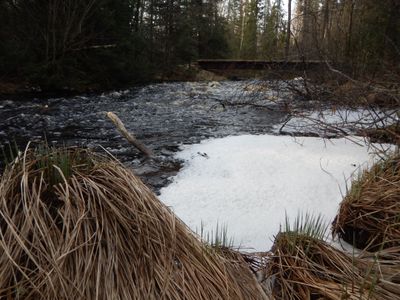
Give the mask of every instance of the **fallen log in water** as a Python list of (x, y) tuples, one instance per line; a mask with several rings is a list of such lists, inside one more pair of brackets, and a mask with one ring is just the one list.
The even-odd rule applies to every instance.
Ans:
[(153, 156), (153, 153), (143, 144), (138, 140), (136, 138), (133, 134), (129, 133), (128, 131), (122, 122), (117, 115), (112, 112), (107, 112), (107, 116), (114, 124), (122, 135), (122, 136), (126, 138), (129, 143), (135, 146), (138, 150), (144, 154), (149, 157)]

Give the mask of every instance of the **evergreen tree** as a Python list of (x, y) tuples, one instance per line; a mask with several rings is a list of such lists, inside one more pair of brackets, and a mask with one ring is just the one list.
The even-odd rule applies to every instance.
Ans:
[(243, 42), (241, 50), (241, 57), (247, 59), (257, 59), (257, 46), (258, 28), (259, 6), (259, 0), (248, 0), (244, 8), (244, 19), (245, 17), (243, 32)]
[(282, 1), (278, 0), (271, 5), (269, 0), (266, 3), (266, 10), (264, 19), (264, 23), (262, 37), (262, 41), (261, 45), (262, 49), (262, 57), (266, 59), (280, 59), (283, 54), (283, 45), (285, 34), (285, 29), (283, 19)]

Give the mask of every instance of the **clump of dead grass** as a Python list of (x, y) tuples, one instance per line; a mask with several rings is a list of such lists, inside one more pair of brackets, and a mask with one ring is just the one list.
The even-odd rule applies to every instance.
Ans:
[(372, 143), (389, 143), (393, 144), (400, 145), (400, 125), (398, 124), (394, 124), (380, 128), (374, 129), (369, 129), (363, 130), (362, 134), (369, 138)]
[(337, 249), (320, 239), (310, 236), (303, 232), (290, 231), (288, 232), (280, 232), (276, 237), (266, 269), (266, 277), (264, 288), (270, 291), (275, 299), (296, 299), (300, 300), (319, 299), (330, 299), (334, 300), (345, 299), (398, 299), (400, 295), (400, 285), (398, 280), (400, 269), (398, 252), (385, 255), (368, 254), (363, 257), (356, 257), (345, 253)]
[(350, 189), (341, 204), (339, 212), (333, 224), (333, 234), (342, 238), (346, 241), (361, 249), (377, 250), (392, 247), (400, 246), (400, 154), (396, 153), (377, 163), (369, 170), (365, 170), (358, 180), (354, 181)]
[(220, 251), (211, 251), (131, 172), (116, 161), (84, 150), (74, 149), (51, 150), (41, 149), (36, 151), (28, 150), (7, 168), (0, 182), (0, 298), (28, 299), (265, 299), (257, 282), (239, 255), (225, 255)]

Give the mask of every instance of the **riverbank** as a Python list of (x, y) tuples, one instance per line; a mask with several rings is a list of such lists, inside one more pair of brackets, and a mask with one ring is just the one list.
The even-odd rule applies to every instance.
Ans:
[[(25, 80), (10, 80), (0, 79), (0, 100), (24, 100), (36, 98), (46, 99), (50, 98), (71, 97), (78, 95), (92, 95), (101, 94), (117, 90), (121, 90), (153, 84), (181, 82), (203, 82), (228, 80), (237, 81), (242, 81), (255, 79), (272, 80), (289, 80), (301, 76), (303, 72), (298, 71), (256, 70), (235, 70), (231, 69), (221, 70), (205, 70), (200, 68), (197, 63), (187, 65), (180, 65), (173, 69), (167, 72), (157, 72), (145, 80), (132, 80), (127, 83), (112, 86), (106, 88), (95, 83), (70, 86), (46, 87), (31, 83)], [(315, 78), (311, 72), (309, 78)]]
[[(152, 84), (156, 84), (166, 82), (186, 82), (209, 81), (219, 81), (228, 79), (228, 77), (204, 70), (200, 69), (196, 63), (191, 65), (181, 65), (168, 72), (157, 72), (147, 79), (139, 80), (136, 78), (122, 84), (114, 85), (111, 87), (104, 87), (96, 83), (88, 84), (78, 84), (71, 86), (66, 85), (64, 86), (60, 85), (51, 87), (33, 83), (23, 79), (16, 79), (10, 80), (0, 79), (0, 100), (17, 100), (21, 99), (24, 100), (38, 98), (46, 99), (50, 98), (71, 97), (84, 94), (89, 95), (101, 94), (117, 90), (122, 90)], [(241, 79), (251, 78), (250, 73), (246, 76), (242, 76)]]

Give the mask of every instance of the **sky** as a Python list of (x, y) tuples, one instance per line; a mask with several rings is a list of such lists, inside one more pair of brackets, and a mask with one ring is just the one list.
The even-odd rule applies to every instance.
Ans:
[[(284, 19), (287, 20), (288, 14), (288, 0), (281, 0), (282, 5), (284, 12)], [(295, 9), (297, 2), (297, 0), (292, 0), (292, 16), (294, 15)], [(229, 0), (224, 0), (225, 8)], [(272, 4), (274, 1), (274, 0), (270, 0)]]

